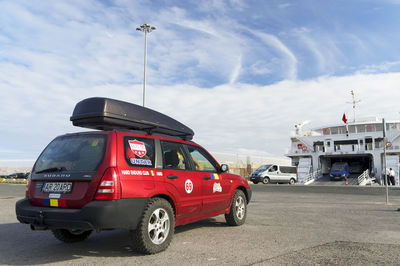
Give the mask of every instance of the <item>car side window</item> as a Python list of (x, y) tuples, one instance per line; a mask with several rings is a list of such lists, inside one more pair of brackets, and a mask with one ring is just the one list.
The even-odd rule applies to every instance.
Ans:
[(189, 169), (189, 166), (188, 161), (185, 157), (185, 154), (184, 149), (182, 144), (178, 143), (171, 142), (165, 141), (161, 141), (161, 145), (163, 157), (163, 168), (166, 169), (185, 170)]
[(154, 146), (154, 140), (147, 138), (142, 138), (131, 136), (124, 136), (124, 146), (125, 158), (128, 164), (133, 167), (143, 167), (154, 168), (155, 157)]
[(217, 172), (218, 166), (218, 165), (212, 158), (209, 154), (199, 147), (191, 145), (187, 145), (189, 153), (192, 159), (196, 171), (215, 172)]

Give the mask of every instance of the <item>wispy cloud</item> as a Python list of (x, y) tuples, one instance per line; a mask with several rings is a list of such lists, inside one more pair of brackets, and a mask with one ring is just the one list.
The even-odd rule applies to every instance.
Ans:
[[(143, 33), (135, 31), (136, 27), (146, 22), (158, 28), (148, 36), (147, 101), (148, 106), (177, 118), (194, 129), (197, 141), (214, 151), (256, 151), (261, 154), (282, 155), (289, 142), (289, 134), (294, 123), (310, 119), (314, 125), (337, 122), (336, 110), (351, 110), (347, 103), (350, 89), (355, 89), (361, 100), (359, 115), (397, 116), (395, 100), (388, 102), (387, 95), (393, 100), (400, 96), (396, 86), (399, 82), (400, 60), (397, 44), (400, 35), (386, 35), (388, 31), (396, 32), (399, 19), (392, 15), (390, 25), (375, 14), (361, 8), (357, 14), (359, 21), (330, 5), (325, 2), (301, 5), (261, 2), (255, 5), (239, 0), (202, 2), (199, 9), (196, 1), (171, 2), (122, 1), (110, 2), (77, 0), (48, 2), (36, 1), (0, 1), (0, 105), (2, 136), (0, 146), (2, 151), (17, 150), (24, 154), (0, 153), (0, 159), (34, 158), (53, 137), (60, 134), (83, 130), (71, 126), (69, 119), (75, 103), (84, 98), (95, 96), (109, 97), (140, 104), (142, 91), (144, 38)], [(386, 12), (389, 7), (379, 4)], [(396, 7), (391, 5), (390, 9), (396, 12)], [(342, 4), (351, 8), (351, 3)], [(338, 20), (335, 15), (344, 15)], [(370, 21), (381, 22), (370, 25)]]
[(238, 78), (239, 77), (242, 65), (242, 56), (240, 55), (239, 54), (236, 65), (235, 66), (232, 71), (229, 83), (231, 84), (235, 83)]
[(285, 78), (290, 79), (292, 80), (297, 78), (297, 61), (296, 57), (290, 49), (279, 39), (276, 36), (269, 34), (253, 30), (249, 30), (250, 32), (259, 38), (265, 43), (278, 51), (283, 55), (285, 60), (284, 61), (285, 66), (287, 66), (287, 72), (285, 76)]

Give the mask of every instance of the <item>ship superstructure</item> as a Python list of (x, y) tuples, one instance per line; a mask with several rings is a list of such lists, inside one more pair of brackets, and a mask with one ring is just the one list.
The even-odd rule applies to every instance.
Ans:
[[(292, 165), (298, 166), (299, 177), (313, 173), (321, 176), (328, 175), (333, 163), (338, 162), (347, 162), (350, 166), (350, 171), (355, 178), (365, 172), (370, 177), (376, 178), (377, 182), (383, 184), (381, 173), (384, 168), (384, 149), (383, 126), (382, 120), (375, 118), (367, 118), (354, 120), (345, 124), (344, 123), (317, 128), (304, 132), (298, 127), (291, 137), (291, 146), (289, 151), (286, 155), (292, 159)], [(389, 121), (385, 122), (387, 142), (387, 157), (386, 155), (387, 168), (392, 168), (396, 173), (396, 185), (399, 185), (399, 167), (400, 145), (400, 121)]]

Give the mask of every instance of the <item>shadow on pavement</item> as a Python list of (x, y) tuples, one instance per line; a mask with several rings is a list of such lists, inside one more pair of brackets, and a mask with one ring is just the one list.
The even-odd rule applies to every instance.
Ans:
[[(98, 234), (94, 232), (90, 235), (88, 239), (82, 242), (69, 244), (61, 242), (54, 237), (50, 230), (42, 231), (32, 231), (28, 225), (17, 223), (10, 223), (6, 224), (0, 224), (0, 265), (43, 264), (49, 263), (66, 262), (70, 263), (74, 260), (83, 257), (139, 257), (144, 255), (135, 252), (130, 240), (129, 233), (127, 230), (123, 230), (103, 231)], [(204, 220), (186, 225), (176, 227), (175, 234), (183, 233), (189, 230), (205, 227), (227, 227), (227, 223), (219, 222), (214, 218), (210, 218)]]
[(10, 223), (8, 224), (0, 224), (0, 265), (42, 264), (61, 262), (70, 262), (83, 256), (94, 257), (115, 257), (142, 256), (142, 254), (135, 253), (130, 243), (130, 239), (127, 231), (121, 230), (105, 231), (100, 234), (94, 233), (86, 240), (82, 242), (70, 244), (60, 242), (55, 238), (49, 230), (43, 231), (32, 231), (27, 225), (16, 223)]

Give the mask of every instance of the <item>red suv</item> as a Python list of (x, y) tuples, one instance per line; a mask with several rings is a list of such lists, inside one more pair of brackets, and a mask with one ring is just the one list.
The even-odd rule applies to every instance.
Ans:
[(85, 240), (93, 230), (128, 229), (133, 241), (133, 245), (140, 253), (156, 253), (166, 249), (170, 243), (174, 232), (174, 227), (209, 217), (224, 214), (228, 225), (240, 225), (245, 222), (251, 191), (247, 182), (243, 177), (228, 173), (228, 166), (219, 164), (206, 150), (191, 140), (194, 134), (190, 128), (167, 116), (147, 108), (124, 102), (106, 98), (90, 98), (77, 103), (71, 119), (74, 125), (101, 130), (96, 131), (63, 135), (56, 138), (47, 146), (36, 161), (27, 185), (26, 197), (16, 203), (17, 218), (22, 223), (30, 224), (33, 230), (43, 230), (50, 229), (56, 238), (65, 242), (75, 242)]

